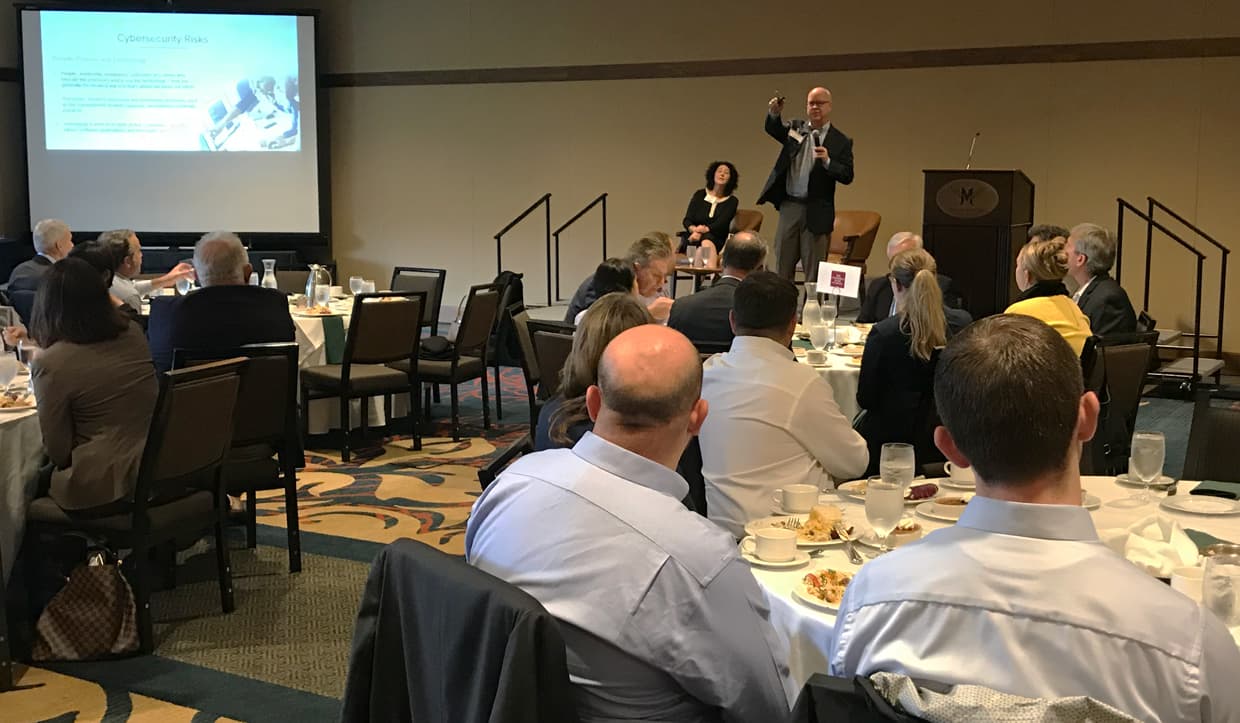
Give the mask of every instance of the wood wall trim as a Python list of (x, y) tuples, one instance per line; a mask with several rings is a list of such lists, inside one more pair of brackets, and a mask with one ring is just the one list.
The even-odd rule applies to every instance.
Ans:
[(990, 47), (711, 60), (609, 64), (367, 72), (325, 74), (324, 87), (359, 87), (565, 82), (758, 75), (1021, 64), (1220, 57), (1240, 56), (1240, 37), (1220, 37), (1072, 44)]

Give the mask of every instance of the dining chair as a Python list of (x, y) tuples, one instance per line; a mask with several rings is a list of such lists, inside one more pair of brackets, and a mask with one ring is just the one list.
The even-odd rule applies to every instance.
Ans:
[(421, 449), (419, 375), (418, 369), (411, 363), (418, 358), (420, 341), (419, 324), (427, 298), (426, 292), (384, 292), (355, 295), (342, 362), (309, 367), (301, 370), (301, 407), (303, 411), (303, 434), (308, 434), (309, 402), (318, 399), (335, 398), (339, 404), (342, 462), (350, 462), (350, 401), (361, 398), (361, 435), (366, 436), (370, 397), (383, 396), (389, 425), (391, 421), (390, 394), (407, 393), (409, 398), (410, 433), (415, 451)]
[[(480, 382), (484, 429), (490, 429), (489, 400), (486, 375), (487, 349), (502, 293), (500, 285), (491, 283), (472, 286), (468, 292), (456, 338), (449, 350), (450, 357), (446, 359), (419, 359), (415, 356), (412, 362), (401, 361), (390, 364), (394, 368), (404, 370), (416, 366), (416, 374), (424, 383), (449, 385), (454, 442), (460, 440), (459, 384), (477, 378)], [(430, 404), (428, 397), (425, 410), (429, 416)]]
[(561, 372), (572, 350), (573, 336), (569, 332), (544, 330), (531, 321), (530, 326), (532, 333), (534, 350), (540, 372), (540, 382), (538, 395), (544, 402), (556, 395), (561, 382)]
[(529, 328), (530, 316), (523, 303), (509, 305), (506, 312), (511, 320), (513, 330), (521, 350), (520, 362), (528, 396), (530, 425), (532, 429), (537, 426), (539, 412), (542, 405), (536, 391), (540, 380), (540, 374)]
[(256, 493), (260, 490), (282, 489), (284, 493), (288, 551), (290, 572), (301, 572), (301, 560), (296, 469), (304, 466), (304, 456), (297, 420), (298, 345), (293, 342), (249, 345), (233, 349), (214, 351), (175, 349), (173, 355), (173, 369), (180, 369), (227, 358), (242, 357), (249, 359), (241, 374), (239, 397), (235, 413), (232, 444), (223, 466), (224, 485), (228, 494), (245, 497), (247, 546), (252, 549), (257, 545)]
[(1209, 389), (1201, 388), (1195, 392), (1194, 409), (1182, 475), (1182, 479), (1240, 482), (1240, 409), (1233, 403), (1228, 406), (1218, 406), (1213, 403), (1213, 394)]
[(500, 282), (502, 290), (498, 307), (487, 348), (487, 363), (493, 367), (494, 377), (496, 416), (498, 420), (502, 420), (501, 366), (512, 361), (509, 349), (509, 342), (513, 335), (510, 319), (505, 311), (516, 299), (517, 292), (522, 282), (523, 274), (506, 272), (502, 276), (504, 280)]
[(395, 292), (425, 292), (427, 300), (422, 312), (420, 326), (429, 329), (429, 333), (433, 335), (439, 333), (440, 312), (446, 279), (446, 269), (398, 266), (394, 267), (389, 289)]
[[(223, 534), (228, 509), (221, 470), (232, 443), (235, 412), (246, 358), (235, 358), (168, 372), (160, 377), (160, 388), (132, 497), (107, 506), (107, 510), (64, 510), (50, 497), (35, 498), (27, 510), (27, 533), (31, 549), (37, 549), (40, 537), (58, 533), (82, 532), (105, 541), (111, 549), (130, 549), (133, 566), (128, 574), (134, 591), (140, 653), (150, 653), (155, 645), (150, 605), (152, 568), (151, 551), (158, 545), (186, 541), (188, 535), (214, 530), (218, 581), (223, 611), (228, 614), (235, 609), (229, 553)], [(35, 579), (33, 569), (27, 579)]]
[(520, 457), (534, 451), (533, 432), (529, 431), (511, 444), (492, 460), (478, 470), (477, 474), (481, 489), (485, 490), (507, 466)]

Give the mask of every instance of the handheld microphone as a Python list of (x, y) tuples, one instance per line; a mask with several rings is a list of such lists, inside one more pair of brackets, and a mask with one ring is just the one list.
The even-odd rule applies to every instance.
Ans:
[(981, 134), (980, 130), (973, 135), (967, 162), (965, 168), (968, 171), (971, 167), (971, 162), (972, 162), (977, 141)]

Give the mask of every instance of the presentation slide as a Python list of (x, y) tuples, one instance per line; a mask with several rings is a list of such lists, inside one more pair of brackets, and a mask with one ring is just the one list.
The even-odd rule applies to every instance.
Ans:
[(82, 231), (129, 227), (147, 231), (196, 233), (221, 228), (241, 232), (320, 233), (314, 17), (306, 15), (23, 10), (21, 14), (32, 223), (44, 217), (60, 217)]

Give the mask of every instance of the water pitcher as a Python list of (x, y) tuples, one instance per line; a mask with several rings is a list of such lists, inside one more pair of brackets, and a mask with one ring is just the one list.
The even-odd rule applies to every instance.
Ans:
[(264, 273), (261, 282), (261, 287), (274, 289), (278, 288), (278, 285), (275, 273), (275, 267), (276, 261), (273, 259), (263, 259)]

